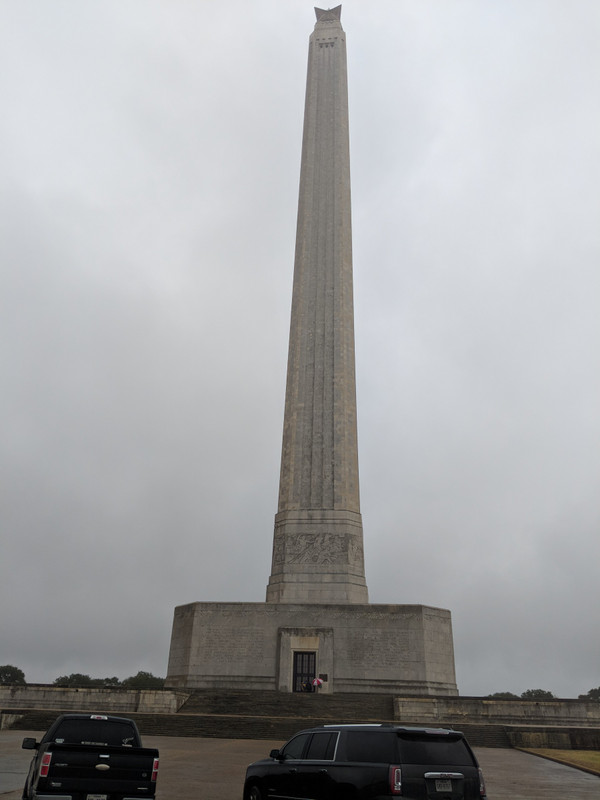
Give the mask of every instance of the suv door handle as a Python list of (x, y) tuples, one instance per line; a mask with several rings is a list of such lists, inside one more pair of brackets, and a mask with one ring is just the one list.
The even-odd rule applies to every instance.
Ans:
[(328, 770), (323, 768), (324, 769), (319, 770), (319, 773), (322, 774), (328, 774)]
[(290, 768), (289, 771), (291, 773), (297, 773), (298, 771), (298, 769), (296, 768)]

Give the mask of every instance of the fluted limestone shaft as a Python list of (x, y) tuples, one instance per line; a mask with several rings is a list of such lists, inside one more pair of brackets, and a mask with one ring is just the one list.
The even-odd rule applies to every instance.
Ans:
[(304, 124), (284, 426), (278, 510), (275, 520), (272, 571), (267, 591), (267, 602), (368, 603), (364, 569), (362, 523), (360, 512), (357, 446), (353, 306), (351, 220), (346, 50), (339, 7), (329, 11), (316, 9), (317, 22), (310, 38)]

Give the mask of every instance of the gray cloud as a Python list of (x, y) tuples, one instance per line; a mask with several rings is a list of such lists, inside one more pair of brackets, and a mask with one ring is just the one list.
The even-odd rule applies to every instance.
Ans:
[[(173, 606), (197, 600), (262, 600), (267, 582), (279, 467), (307, 43), (314, 22), (303, 3), (249, 3), (44, 3), (32, 0), (0, 10), (1, 326), (0, 450), (2, 539), (0, 661), (22, 667), (29, 681), (49, 681), (69, 671), (125, 677), (143, 668), (165, 675)], [(532, 0), (487, 6), (467, 1), (445, 6), (378, 3), (377, 11), (350, 0), (342, 7), (349, 57), (360, 465), (367, 576), (372, 602), (433, 604), (452, 609), (459, 688), (464, 695), (542, 687), (570, 697), (599, 684), (597, 561), (600, 381), (597, 370), (599, 217), (599, 10), (592, 0), (568, 4)]]

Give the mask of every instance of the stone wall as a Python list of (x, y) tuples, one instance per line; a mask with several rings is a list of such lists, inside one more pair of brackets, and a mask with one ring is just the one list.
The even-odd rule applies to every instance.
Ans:
[(24, 686), (0, 686), (0, 709), (20, 709), (24, 708), (57, 710), (63, 713), (84, 711), (115, 714), (139, 712), (152, 713), (176, 713), (189, 694), (170, 690), (131, 690), (115, 688), (66, 688), (33, 684)]
[[(557, 741), (574, 741), (569, 729), (586, 728), (600, 729), (600, 704), (581, 700), (525, 701), (517, 700), (511, 701), (469, 697), (433, 697), (397, 696), (394, 701), (394, 718), (398, 723), (435, 726), (451, 725), (456, 728), (469, 724), (509, 725), (512, 731), (523, 735), (520, 739), (515, 735), (513, 745), (525, 747), (543, 746), (536, 743), (553, 727), (562, 729), (555, 732), (552, 743), (544, 746), (557, 746)], [(41, 685), (0, 686), (0, 708), (8, 712), (19, 709), (55, 710), (59, 713), (84, 711), (127, 715), (135, 712), (161, 714), (175, 714), (189, 696), (189, 692), (166, 689), (162, 690), (126, 690), (115, 688), (89, 688), (75, 689)], [(544, 732), (535, 729), (543, 726), (549, 729)]]
[(292, 691), (292, 665), (294, 652), (316, 651), (317, 674), (325, 676), (321, 694), (346, 692), (406, 695), (457, 695), (450, 611), (418, 605), (396, 605), (256, 603), (192, 603), (175, 609), (167, 679), (167, 685), (179, 689), (235, 689)]
[(600, 750), (600, 729), (563, 727), (562, 728), (520, 727), (508, 728), (507, 733), (512, 747), (529, 749), (590, 750)]
[(514, 725), (583, 725), (600, 727), (600, 703), (577, 700), (529, 701), (519, 700), (500, 700), (470, 697), (418, 698), (396, 697), (394, 701), (394, 715), (396, 720), (407, 723), (416, 722), (429, 725), (452, 725), (457, 728), (462, 723)]

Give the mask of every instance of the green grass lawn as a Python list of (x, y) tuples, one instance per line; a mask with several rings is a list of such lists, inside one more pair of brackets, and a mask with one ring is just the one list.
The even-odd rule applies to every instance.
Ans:
[(549, 758), (574, 767), (579, 767), (594, 771), (600, 775), (600, 751), (586, 750), (569, 750), (547, 749), (537, 749), (527, 748), (526, 752)]

